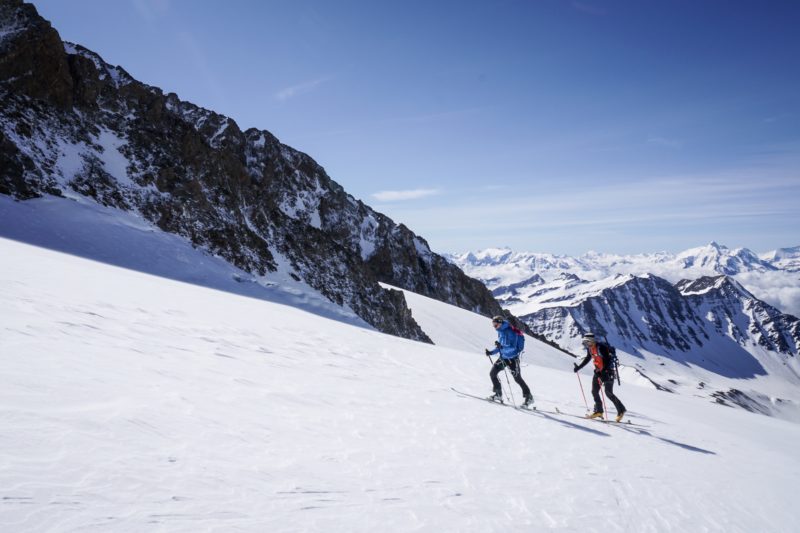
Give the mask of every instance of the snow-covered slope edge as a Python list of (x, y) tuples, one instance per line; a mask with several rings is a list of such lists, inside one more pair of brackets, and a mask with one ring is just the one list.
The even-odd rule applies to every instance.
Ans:
[[(487, 389), (488, 366), (482, 354), (432, 346), (342, 324), (287, 306), (176, 282), (0, 239), (0, 422), (4, 429), (0, 438), (0, 526), (7, 531), (213, 531), (456, 531), (561, 530), (787, 532), (800, 528), (793, 497), (800, 466), (794, 445), (800, 437), (799, 425), (714, 405), (703, 399), (623, 386), (619, 393), (642, 428), (613, 427), (572, 418), (524, 413), (452, 394), (450, 386), (479, 394)], [(573, 373), (537, 364), (548, 359), (532, 341), (525, 373), (539, 404), (581, 413), (583, 405)], [(587, 500), (586, 494), (604, 495), (599, 505)]]
[(423, 331), (414, 323), (400, 293), (381, 289), (377, 282), (386, 282), (489, 315), (502, 311), (486, 288), (431, 251), (425, 240), (347, 193), (313, 158), (280, 142), (271, 132), (252, 128), (242, 131), (232, 119), (182, 100), (178, 96), (133, 79), (122, 68), (106, 63), (99, 54), (73, 43), (63, 42), (55, 29), (37, 13), (35, 6), (18, 0), (0, 0), (0, 193), (22, 201), (51, 196), (89, 201), (143, 218), (164, 232), (175, 234), (257, 278), (291, 276), (381, 331), (412, 339), (427, 340)]
[(345, 305), (336, 305), (301, 280), (294, 279), (285, 259), (277, 251), (273, 251), (278, 269), (268, 277), (251, 274), (234, 266), (222, 258), (195, 247), (185, 238), (162, 231), (135, 214), (101, 206), (90, 200), (82, 198), (70, 199), (47, 197), (20, 202), (0, 194), (0, 237), (51, 249), (166, 278), (242, 295), (295, 306), (308, 311), (363, 327), (370, 327)]
[[(526, 345), (534, 347), (522, 355), (522, 363), (567, 370), (574, 361), (568, 354), (583, 355), (583, 350), (573, 331), (614, 331), (608, 338), (619, 350), (621, 378), (625, 385), (632, 384), (705, 398), (709, 400), (795, 421), (800, 421), (800, 366), (792, 353), (779, 354), (765, 348), (786, 340), (776, 337), (771, 322), (787, 318), (750, 297), (737, 315), (735, 310), (743, 289), (727, 278), (707, 278), (680, 286), (698, 303), (680, 305), (680, 297), (672, 310), (668, 306), (655, 313), (652, 309), (665, 305), (647, 295), (658, 292), (648, 282), (677, 294), (678, 290), (658, 278), (643, 279), (627, 277), (614, 289), (605, 291), (574, 308), (553, 308), (525, 318), (533, 330), (561, 343), (568, 349), (558, 350), (529, 338)], [(479, 354), (492, 344), (486, 340), (487, 318), (404, 290), (414, 318), (438, 345)], [(763, 314), (755, 323), (761, 330), (752, 334), (765, 344), (736, 344), (733, 339), (711, 338), (715, 328), (751, 329), (750, 320)], [(687, 354), (674, 345), (667, 357), (661, 353), (663, 346), (659, 343), (674, 337), (675, 342), (684, 342), (689, 323), (695, 326), (701, 347), (691, 346)], [(620, 335), (620, 330), (609, 317), (619, 317), (631, 327), (641, 328), (642, 339), (633, 343)], [(691, 312), (694, 306), (702, 311), (699, 315), (719, 317), (705, 331), (702, 319)], [(664, 316), (674, 317), (689, 314), (694, 321), (666, 322)], [(630, 313), (639, 305), (640, 320), (631, 319)], [(629, 291), (638, 292), (635, 297), (624, 297)], [(795, 318), (794, 329), (800, 327)]]

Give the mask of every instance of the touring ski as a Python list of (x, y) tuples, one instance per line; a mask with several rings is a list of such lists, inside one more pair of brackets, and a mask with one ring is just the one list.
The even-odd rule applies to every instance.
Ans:
[(484, 397), (463, 392), (451, 387), (451, 390), (459, 395), (485, 401), (494, 404), (502, 406), (509, 407), (513, 408), (517, 410), (528, 411), (535, 410), (535, 408), (529, 408), (522, 405), (518, 406), (514, 404), (501, 402), (494, 400), (489, 397)]
[(614, 420), (595, 419), (591, 419), (584, 416), (577, 415), (570, 413), (565, 413), (555, 406), (554, 410), (541, 409), (535, 406), (529, 407), (519, 406), (512, 404), (497, 402), (488, 397), (484, 397), (463, 392), (451, 387), (452, 391), (462, 396), (476, 399), (522, 411), (530, 411), (558, 416), (566, 416), (582, 420), (592, 421), (611, 425), (624, 426), (629, 426), (641, 428), (650, 428), (648, 426), (632, 422), (629, 420), (618, 422)]

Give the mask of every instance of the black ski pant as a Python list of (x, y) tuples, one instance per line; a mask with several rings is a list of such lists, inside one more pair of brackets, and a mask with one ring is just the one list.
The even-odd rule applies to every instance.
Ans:
[(515, 381), (521, 388), (525, 398), (530, 397), (531, 393), (529, 388), (521, 376), (521, 368), (518, 357), (513, 359), (504, 359), (500, 356), (493, 365), (493, 366), (490, 372), (490, 376), (492, 383), (494, 392), (498, 394), (502, 394), (502, 390), (500, 382), (498, 378), (498, 373), (502, 372), (504, 368), (508, 367)]
[(600, 374), (595, 373), (593, 377), (592, 394), (595, 403), (594, 408), (594, 412), (603, 413), (603, 405), (600, 393), (600, 383), (603, 382), (605, 394), (606, 396), (614, 405), (618, 414), (626, 411), (625, 407), (619, 399), (614, 395), (613, 390), (614, 380), (613, 376), (604, 380)]

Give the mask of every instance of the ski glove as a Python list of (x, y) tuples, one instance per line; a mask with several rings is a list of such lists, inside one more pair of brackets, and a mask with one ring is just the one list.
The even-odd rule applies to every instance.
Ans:
[(499, 341), (495, 341), (495, 345), (498, 349), (499, 347), (500, 349), (501, 345)]
[(579, 366), (575, 363), (573, 363), (574, 368), (574, 372), (577, 373), (579, 370)]
[(485, 349), (485, 352), (486, 356), (490, 356), (491, 354), (490, 350), (489, 349)]

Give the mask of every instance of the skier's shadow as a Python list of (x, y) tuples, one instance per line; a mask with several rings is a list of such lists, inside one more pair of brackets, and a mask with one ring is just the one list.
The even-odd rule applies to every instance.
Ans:
[(716, 452), (708, 450), (673, 440), (655, 435), (644, 429), (630, 427), (626, 427), (621, 424), (616, 426), (614, 426), (627, 431), (639, 435), (648, 436), (666, 443), (677, 446), (686, 450), (704, 454), (716, 455)]
[(610, 434), (600, 431), (582, 426), (583, 425), (576, 424), (548, 414), (544, 412), (535, 410), (521, 410), (520, 412), (532, 415), (537, 415), (559, 423), (569, 428), (576, 429), (596, 435), (609, 437)]

